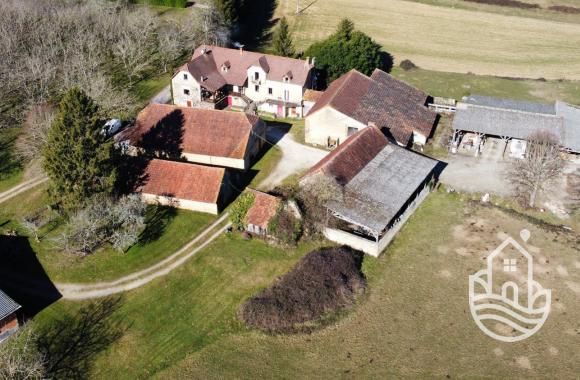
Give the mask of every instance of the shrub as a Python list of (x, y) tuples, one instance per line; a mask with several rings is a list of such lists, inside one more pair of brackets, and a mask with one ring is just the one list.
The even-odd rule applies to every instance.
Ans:
[(356, 297), (364, 292), (366, 281), (361, 269), (363, 254), (346, 247), (335, 247), (322, 249), (308, 253), (295, 267), (271, 287), (260, 292), (241, 306), (240, 317), (247, 326), (269, 332), (287, 332), (307, 330), (306, 323), (320, 323), (324, 318), (337, 312), (353, 306), (356, 301)]
[(249, 192), (245, 192), (239, 196), (237, 200), (233, 203), (229, 212), (232, 225), (237, 229), (242, 231), (245, 227), (245, 219), (248, 211), (254, 203), (255, 197), (253, 193)]
[(400, 62), (400, 66), (403, 70), (407, 71), (418, 68), (411, 60), (406, 59)]
[(280, 241), (287, 244), (292, 244), (297, 242), (301, 235), (302, 231), (302, 223), (301, 219), (296, 217), (292, 211), (287, 208), (284, 204), (280, 204), (276, 214), (269, 224), (268, 229), (273, 236)]

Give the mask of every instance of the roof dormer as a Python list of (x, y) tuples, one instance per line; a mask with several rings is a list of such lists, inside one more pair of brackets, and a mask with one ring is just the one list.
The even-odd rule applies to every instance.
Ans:
[(283, 81), (286, 83), (290, 82), (292, 80), (293, 76), (292, 72), (290, 71), (288, 71), (283, 77)]
[(231, 68), (231, 64), (230, 61), (226, 61), (222, 64), (221, 68), (222, 72), (223, 72), (227, 73), (230, 69)]

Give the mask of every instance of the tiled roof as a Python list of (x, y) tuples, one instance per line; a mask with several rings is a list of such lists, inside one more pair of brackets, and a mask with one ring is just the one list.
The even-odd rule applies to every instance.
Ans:
[[(178, 70), (188, 70), (198, 82), (203, 77), (202, 86), (213, 92), (227, 84), (238, 86), (243, 86), (247, 79), (247, 69), (252, 66), (261, 67), (267, 74), (268, 80), (283, 82), (283, 78), (289, 72), (293, 73), (288, 83), (305, 86), (309, 73), (314, 66), (302, 60), (259, 53), (236, 49), (232, 49), (214, 46), (201, 46), (196, 49), (190, 62), (183, 66)], [(230, 64), (228, 70), (221, 70), (224, 63)]]
[(323, 91), (319, 91), (308, 89), (305, 92), (303, 97), (304, 101), (307, 101), (316, 102), (321, 98), (324, 93)]
[(22, 307), (15, 302), (7, 295), (1, 290), (0, 291), (0, 320), (1, 320), (10, 315), (16, 311)]
[(120, 133), (116, 140), (120, 141), (129, 140), (132, 145), (152, 150), (194, 154), (241, 159), (245, 157), (247, 146), (250, 140), (252, 131), (261, 121), (257, 116), (239, 112), (199, 109), (162, 104), (150, 104), (140, 112), (134, 126)]
[(225, 172), (225, 168), (212, 167), (188, 163), (162, 160), (158, 159), (152, 159), (147, 165), (144, 171), (142, 183), (135, 191), (155, 195), (172, 197), (178, 199), (195, 201), (214, 204), (218, 202), (219, 196), (221, 190)]
[(437, 161), (388, 142), (385, 136), (375, 127), (368, 127), (351, 136), (335, 150), (325, 157), (307, 173), (305, 177), (320, 173), (335, 180), (343, 189), (343, 198), (339, 200), (330, 200), (326, 206), (331, 210), (348, 220), (377, 232), (384, 230), (403, 208), (408, 200), (436, 167)]
[(253, 189), (248, 189), (255, 195), (254, 203), (248, 211), (246, 215), (246, 223), (261, 227), (261, 228), (266, 229), (270, 221), (276, 214), (279, 205), (281, 201), (279, 198)]
[(368, 127), (352, 135), (315, 165), (305, 174), (305, 177), (321, 172), (326, 175), (334, 179), (339, 184), (344, 185), (351, 181), (388, 143), (387, 139), (376, 127)]
[(408, 144), (414, 131), (427, 136), (431, 134), (435, 122), (436, 114), (424, 106), (427, 95), (379, 70), (376, 70), (370, 78), (355, 70), (352, 70), (332, 83), (309, 113), (308, 116), (327, 106), (331, 107), (344, 114), (366, 125), (373, 123), (388, 135), (392, 135), (396, 141), (404, 145)]

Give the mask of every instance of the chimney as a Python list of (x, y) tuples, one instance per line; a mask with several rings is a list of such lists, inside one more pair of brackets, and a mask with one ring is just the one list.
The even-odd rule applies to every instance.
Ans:
[(200, 82), (201, 84), (204, 80), (204, 78), (202, 74), (200, 77)]
[(243, 55), (243, 51), (244, 45), (240, 45), (239, 50), (241, 55), (242, 53)]
[(305, 66), (306, 67), (310, 65), (310, 57), (306, 57)]
[(312, 57), (312, 60), (311, 63), (313, 67), (315, 64), (315, 57)]

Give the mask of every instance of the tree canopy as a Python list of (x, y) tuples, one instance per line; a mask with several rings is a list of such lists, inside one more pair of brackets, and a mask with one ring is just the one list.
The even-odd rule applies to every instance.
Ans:
[(222, 15), (225, 21), (230, 27), (236, 24), (239, 20), (240, 13), (240, 9), (242, 5), (242, 0), (215, 0), (215, 5), (218, 10)]
[(71, 88), (64, 96), (60, 104), (59, 113), (54, 121), (48, 134), (47, 143), (43, 153), (43, 168), (52, 181), (50, 193), (54, 200), (60, 203), (67, 209), (74, 208), (81, 206), (94, 194), (112, 192), (116, 176), (116, 169), (114, 165), (114, 144), (101, 132), (102, 124), (98, 117), (98, 105), (79, 88)]
[(392, 57), (387, 53), (382, 51), (381, 46), (364, 33), (355, 29), (353, 22), (348, 19), (343, 19), (339, 24), (336, 32), (325, 40), (312, 44), (305, 52), (306, 57), (316, 57), (316, 64), (319, 74), (319, 85), (323, 87), (349, 71), (355, 69), (366, 75), (370, 75), (376, 67), (389, 72), (392, 66)]
[(286, 18), (282, 17), (278, 28), (274, 37), (273, 46), (274, 50), (274, 54), (281, 56), (288, 57), (292, 57), (295, 55), (295, 51), (291, 34)]

